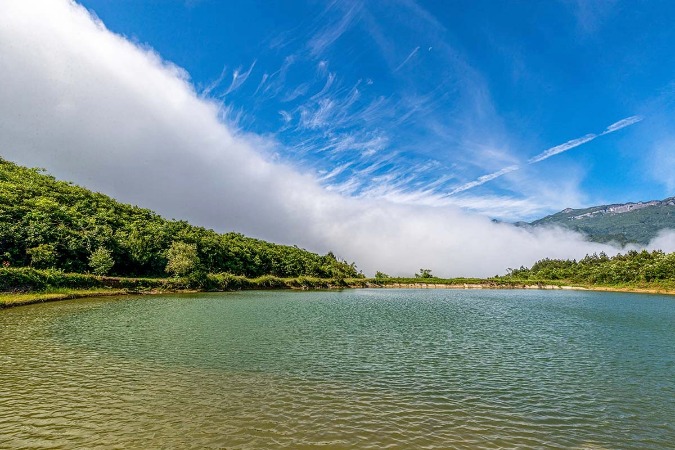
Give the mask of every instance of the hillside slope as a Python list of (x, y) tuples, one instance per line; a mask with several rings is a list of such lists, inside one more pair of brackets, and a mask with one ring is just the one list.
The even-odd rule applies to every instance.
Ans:
[(646, 245), (663, 229), (675, 229), (675, 196), (666, 199), (644, 202), (604, 205), (581, 209), (573, 209), (569, 208), (557, 213), (529, 223), (530, 226), (537, 226), (556, 225), (571, 229), (586, 234), (593, 242), (607, 242), (614, 241), (624, 245), (628, 243), (636, 243)]
[(71, 272), (85, 272), (89, 270), (90, 256), (98, 249), (104, 249), (112, 255), (115, 262), (110, 273), (127, 276), (150, 276), (165, 275), (168, 248), (176, 241), (196, 246), (200, 270), (212, 273), (224, 272), (252, 277), (270, 274), (281, 277), (293, 277), (305, 275), (319, 277), (353, 277), (358, 275), (355, 265), (336, 259), (332, 253), (323, 256), (292, 246), (279, 245), (233, 233), (220, 234), (204, 228), (193, 226), (184, 221), (168, 220), (149, 210), (118, 202), (109, 197), (63, 181), (59, 181), (37, 169), (25, 168), (0, 158), (0, 262), (11, 266), (53, 267)]

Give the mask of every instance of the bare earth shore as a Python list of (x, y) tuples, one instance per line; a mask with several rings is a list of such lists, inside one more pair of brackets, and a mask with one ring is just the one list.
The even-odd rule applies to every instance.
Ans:
[(637, 293), (658, 294), (675, 295), (675, 290), (671, 289), (659, 288), (621, 287), (597, 286), (548, 285), (537, 284), (507, 285), (499, 285), (491, 283), (477, 284), (478, 283), (464, 284), (447, 284), (425, 283), (391, 283), (384, 285), (367, 285), (366, 288), (386, 288), (409, 289), (499, 289), (554, 290), (583, 290), (613, 292)]
[[(471, 283), (449, 284), (425, 282), (407, 283), (392, 282), (388, 283), (366, 283), (348, 286), (347, 288), (386, 289), (496, 289), (551, 290), (584, 290), (614, 292), (675, 295), (675, 290), (663, 288), (620, 287), (598, 286), (577, 286), (542, 284), (521, 284), (509, 285), (490, 283)], [(195, 293), (200, 292), (195, 290), (148, 290), (140, 291), (121, 289), (97, 289), (95, 290), (77, 290), (53, 293), (0, 293), (0, 309), (31, 304), (73, 299), (115, 296), (144, 295)], [(334, 289), (345, 289), (344, 285)]]

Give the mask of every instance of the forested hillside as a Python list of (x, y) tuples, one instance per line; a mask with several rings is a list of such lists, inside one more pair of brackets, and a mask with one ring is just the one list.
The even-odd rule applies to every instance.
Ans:
[(596, 206), (583, 209), (567, 209), (527, 224), (520, 223), (519, 225), (534, 226), (561, 226), (586, 234), (591, 241), (604, 243), (609, 242), (616, 242), (622, 245), (633, 243), (646, 245), (663, 229), (675, 229), (675, 197), (665, 199), (645, 202), (605, 205)]
[(167, 264), (171, 258), (170, 271), (178, 274), (185, 269), (216, 273), (224, 272), (252, 277), (270, 274), (281, 277), (311, 276), (320, 277), (354, 277), (359, 275), (354, 264), (339, 260), (331, 253), (323, 256), (295, 247), (274, 244), (235, 233), (220, 234), (204, 228), (193, 226), (184, 221), (167, 220), (147, 209), (120, 203), (109, 197), (63, 181), (59, 181), (37, 169), (28, 169), (0, 158), (0, 261), (6, 266), (16, 267), (53, 268), (82, 273), (91, 271), (126, 276), (153, 276), (166, 275)]

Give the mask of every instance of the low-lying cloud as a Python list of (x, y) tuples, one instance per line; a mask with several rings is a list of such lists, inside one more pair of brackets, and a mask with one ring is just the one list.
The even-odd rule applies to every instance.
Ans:
[(23, 165), (45, 167), (53, 174), (128, 202), (156, 210), (167, 217), (183, 219), (224, 232), (232, 230), (278, 242), (298, 245), (318, 252), (333, 251), (371, 274), (376, 270), (409, 275), (424, 266), (440, 276), (482, 276), (503, 273), (507, 267), (529, 265), (541, 257), (579, 257), (594, 251), (617, 252), (613, 247), (585, 242), (580, 235), (557, 229), (530, 231), (469, 214), (455, 207), (409, 206), (376, 199), (357, 199), (323, 189), (313, 173), (303, 173), (295, 167), (273, 161), (275, 142), (259, 136), (238, 134), (222, 121), (219, 105), (199, 95), (183, 70), (161, 59), (158, 55), (106, 30), (85, 8), (67, 1), (9, 0), (0, 5), (0, 156)]

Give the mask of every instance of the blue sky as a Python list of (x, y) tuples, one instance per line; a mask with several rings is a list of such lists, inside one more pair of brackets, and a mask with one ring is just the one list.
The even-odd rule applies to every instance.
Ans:
[[(626, 251), (613, 245), (588, 242), (583, 235), (555, 228), (525, 229), (504, 222), (532, 219), (569, 207), (663, 198), (675, 193), (675, 66), (671, 3), (568, 2), (311, 2), (95, 2), (77, 3), (71, 0), (1, 0), (0, 4), (0, 157), (28, 166), (45, 168), (51, 175), (174, 218), (223, 232), (231, 231), (324, 253), (330, 250), (366, 271), (410, 276), (424, 266), (440, 276), (489, 276), (545, 258), (580, 258), (589, 253)], [(675, 251), (675, 229), (658, 235), (646, 248)]]
[[(453, 204), (504, 220), (530, 219), (571, 206), (655, 199), (673, 195), (673, 177), (654, 161), (670, 155), (672, 142), (667, 132), (674, 111), (675, 47), (675, 2), (543, 2), (509, 1), (417, 2), (407, 0), (386, 2), (338, 1), (334, 2), (200, 1), (125, 1), (87, 0), (82, 2), (113, 31), (149, 48), (186, 71), (199, 94), (222, 103), (222, 119), (241, 132), (262, 135), (277, 142), (269, 156), (316, 174), (327, 188), (350, 196), (387, 198), (393, 201), (437, 205)], [(537, 155), (570, 142), (582, 144), (538, 161)]]

